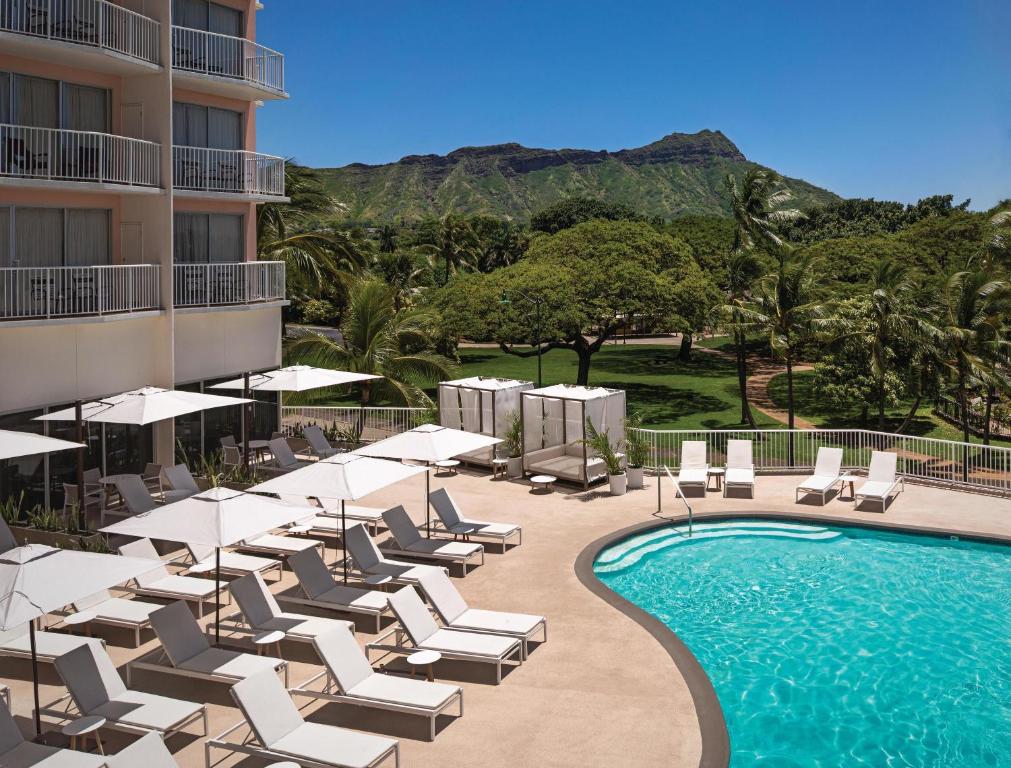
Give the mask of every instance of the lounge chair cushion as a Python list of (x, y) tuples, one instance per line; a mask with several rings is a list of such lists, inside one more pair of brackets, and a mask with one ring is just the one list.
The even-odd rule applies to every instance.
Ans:
[(543, 617), (534, 615), (468, 608), (465, 612), (453, 620), (452, 628), (525, 636), (531, 632), (544, 621)]
[(886, 498), (894, 488), (896, 484), (894, 481), (866, 481), (856, 492), (857, 496), (881, 499)]
[(163, 578), (144, 583), (138, 582), (142, 589), (154, 592), (162, 592), (168, 594), (174, 594), (197, 598), (207, 598), (214, 594), (215, 586), (213, 582), (203, 578), (175, 575), (169, 575)]
[(753, 485), (755, 481), (753, 469), (733, 468), (727, 468), (725, 475), (725, 483), (729, 485)]
[(373, 590), (365, 590), (338, 585), (314, 598), (320, 603), (331, 604), (338, 607), (345, 606), (363, 609), (382, 611), (388, 607), (388, 594)]
[(10, 751), (0, 754), (0, 764), (5, 768), (98, 768), (105, 764), (105, 759), (100, 755), (93, 755), (82, 752), (56, 748), (25, 741)]
[(441, 683), (431, 682), (376, 673), (346, 691), (346, 695), (387, 703), (398, 704), (427, 709), (436, 709), (442, 706), (459, 691), (458, 687)]
[[(220, 565), (222, 569), (245, 572), (261, 571), (278, 566), (278, 561), (273, 559), (239, 553), (222, 551), (220, 555)], [(216, 564), (214, 547), (192, 544), (187, 544), (187, 548), (197, 563), (204, 564)]]
[[(45, 660), (52, 660), (82, 646), (90, 645), (100, 649), (103, 642), (97, 638), (89, 638), (60, 633), (44, 632), (36, 632), (36, 652), (38, 657)], [(0, 635), (0, 653), (5, 650), (23, 653), (31, 653), (30, 640), (26, 624), (21, 635), (16, 630)]]
[(326, 724), (312, 723), (304, 723), (292, 732), (282, 737), (269, 746), (271, 750), (298, 758), (304, 758), (318, 762), (350, 768), (367, 768), (375, 762), (377, 758), (395, 746), (397, 742), (392, 739), (352, 731)]
[(423, 539), (410, 545), (405, 551), (413, 554), (424, 555), (429, 555), (454, 559), (464, 559), (479, 554), (483, 548), (481, 544), (464, 542), (452, 542), (433, 539)]
[(165, 731), (198, 713), (202, 708), (201, 704), (155, 695), (140, 691), (127, 690), (111, 701), (88, 711), (88, 715), (96, 715), (104, 717), (111, 721), (146, 729)]
[(807, 478), (798, 486), (798, 490), (812, 491), (817, 492), (824, 492), (831, 488), (839, 480), (838, 476), (826, 476), (812, 475)]
[(322, 543), (318, 540), (299, 537), (265, 534), (245, 541), (245, 545), (266, 550), (274, 550), (282, 554), (297, 553), (307, 550), (313, 550)]
[(705, 485), (707, 482), (707, 468), (680, 468), (677, 478), (678, 485)]
[(114, 755), (110, 755), (105, 758), (108, 768), (179, 768), (175, 760), (165, 745), (160, 734), (152, 732), (146, 734)]
[(178, 665), (181, 669), (202, 674), (239, 679), (244, 679), (259, 672), (266, 670), (274, 670), (281, 663), (280, 659), (214, 647), (206, 650)]
[(516, 643), (515, 639), (495, 635), (475, 633), (452, 629), (441, 628), (417, 646), (427, 650), (435, 650), (447, 653), (455, 653), (493, 658), (501, 658), (508, 654)]

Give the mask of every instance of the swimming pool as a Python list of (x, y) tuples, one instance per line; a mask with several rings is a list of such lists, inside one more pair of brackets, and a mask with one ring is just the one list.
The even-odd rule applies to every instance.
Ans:
[(607, 546), (596, 558), (593, 572), (612, 590), (662, 621), (691, 649), (713, 683), (728, 725), (732, 767), (934, 766), (974, 768), (1011, 765), (1011, 547), (937, 537), (754, 519), (696, 524), (691, 539), (683, 527), (667, 526)]

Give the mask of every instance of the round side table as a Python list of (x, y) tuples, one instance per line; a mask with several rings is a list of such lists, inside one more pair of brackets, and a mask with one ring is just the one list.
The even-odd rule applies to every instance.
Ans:
[(253, 636), (252, 641), (256, 647), (257, 655), (264, 655), (270, 645), (276, 645), (277, 657), (282, 659), (280, 642), (285, 638), (285, 632), (278, 630), (265, 631)]
[[(78, 625), (86, 625), (93, 620), (96, 614), (92, 611), (88, 610), (83, 610), (65, 616), (63, 620), (64, 625), (70, 628)], [(87, 626), (84, 627), (85, 634), (90, 636), (90, 628)]]
[(441, 471), (440, 474), (457, 474), (458, 468), (461, 462), (455, 459), (449, 459), (447, 460), (436, 461), (434, 464), (437, 469), (437, 472)]
[(493, 473), (493, 479), (494, 479), (501, 475), (503, 479), (508, 479), (508, 459), (500, 458), (496, 458), (492, 460), (491, 465)]
[(62, 728), (62, 733), (70, 738), (70, 749), (74, 750), (80, 746), (83, 752), (89, 734), (93, 734), (98, 753), (104, 755), (104, 750), (98, 730), (106, 724), (106, 718), (95, 715), (79, 717)]
[(553, 489), (553, 484), (557, 481), (557, 477), (549, 475), (535, 475), (530, 478), (530, 482), (536, 487), (541, 489), (546, 492), (551, 492)]
[(433, 666), (437, 662), (442, 658), (441, 653), (430, 650), (423, 650), (411, 654), (406, 657), (406, 662), (410, 665), (412, 678), (415, 674), (415, 670), (421, 667), (427, 666), (427, 681), (432, 682), (435, 680)]
[(363, 583), (369, 586), (379, 587), (380, 591), (386, 591), (386, 585), (392, 581), (392, 577), (388, 575), (378, 574), (375, 574), (364, 577)]

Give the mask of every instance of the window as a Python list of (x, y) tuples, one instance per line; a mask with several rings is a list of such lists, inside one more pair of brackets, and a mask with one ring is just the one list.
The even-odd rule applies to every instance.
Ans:
[(0, 72), (0, 123), (34, 127), (108, 133), (111, 129), (110, 108), (110, 92), (106, 89), (8, 72)]
[(177, 213), (175, 217), (174, 262), (181, 264), (231, 263), (244, 261), (244, 219), (243, 215), (187, 213)]
[(205, 0), (172, 0), (172, 21), (174, 25), (226, 35), (237, 37), (243, 37), (243, 14), (240, 10)]
[(243, 116), (240, 112), (186, 103), (176, 102), (173, 106), (173, 144), (180, 146), (233, 150), (243, 149), (242, 127)]
[(110, 211), (106, 209), (73, 209), (30, 207), (0, 207), (0, 266), (29, 267), (97, 266), (111, 264), (110, 227)]
[(109, 115), (109, 95), (106, 89), (66, 83), (63, 86), (63, 127), (72, 130), (108, 133), (111, 129)]

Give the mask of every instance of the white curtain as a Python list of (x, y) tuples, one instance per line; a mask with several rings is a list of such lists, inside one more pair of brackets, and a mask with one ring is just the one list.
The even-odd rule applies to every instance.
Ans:
[(524, 453), (537, 450), (543, 447), (543, 398), (537, 397), (523, 398)]
[(109, 118), (108, 93), (106, 89), (77, 85), (68, 83), (64, 85), (64, 127), (71, 130), (88, 131), (107, 133), (111, 131)]
[(209, 216), (205, 214), (177, 213), (175, 217), (174, 244), (174, 261), (181, 264), (190, 263), (208, 263), (208, 238)]
[(488, 435), (495, 436), (495, 411), (497, 391), (482, 391), (480, 395), (481, 403), (481, 433)]
[(56, 80), (18, 75), (15, 80), (15, 119), (18, 125), (47, 128), (59, 128), (59, 84)]
[(15, 256), (17, 267), (42, 267), (63, 265), (63, 210), (59, 208), (27, 208), (18, 207), (15, 212)]
[(565, 418), (565, 439), (568, 444), (576, 443), (584, 438), (583, 401), (571, 400), (573, 401), (566, 401)]
[(520, 388), (515, 388), (495, 392), (495, 413), (494, 417), (495, 423), (495, 436), (503, 437), (507, 431), (512, 420), (519, 410)]
[(461, 423), (457, 388), (452, 386), (445, 386), (439, 385), (439, 403), (440, 423), (442, 426), (454, 429), (460, 429)]
[(553, 398), (543, 398), (544, 406), (544, 441), (546, 448), (562, 444), (565, 438), (563, 421), (565, 408), (564, 401)]
[(480, 431), (480, 391), (468, 388), (459, 388), (459, 394), (461, 406), (462, 424), (462, 429), (468, 432), (477, 433)]
[(173, 106), (173, 143), (180, 146), (203, 147), (208, 147), (208, 108), (203, 106), (176, 102)]
[(239, 215), (214, 214), (210, 216), (209, 225), (209, 254), (211, 263), (229, 263), (240, 262), (244, 260), (243, 238), (243, 216)]
[(625, 434), (626, 406), (626, 394), (624, 390), (620, 390), (613, 393), (606, 398), (604, 416), (611, 438), (612, 446), (624, 440)]
[(207, 127), (206, 138), (206, 146), (217, 149), (236, 150), (242, 148), (242, 114), (231, 110), (211, 108), (207, 111), (206, 123)]
[(110, 263), (110, 211), (102, 209), (68, 209), (66, 216), (66, 227), (67, 237), (65, 266), (75, 266), (106, 265)]

